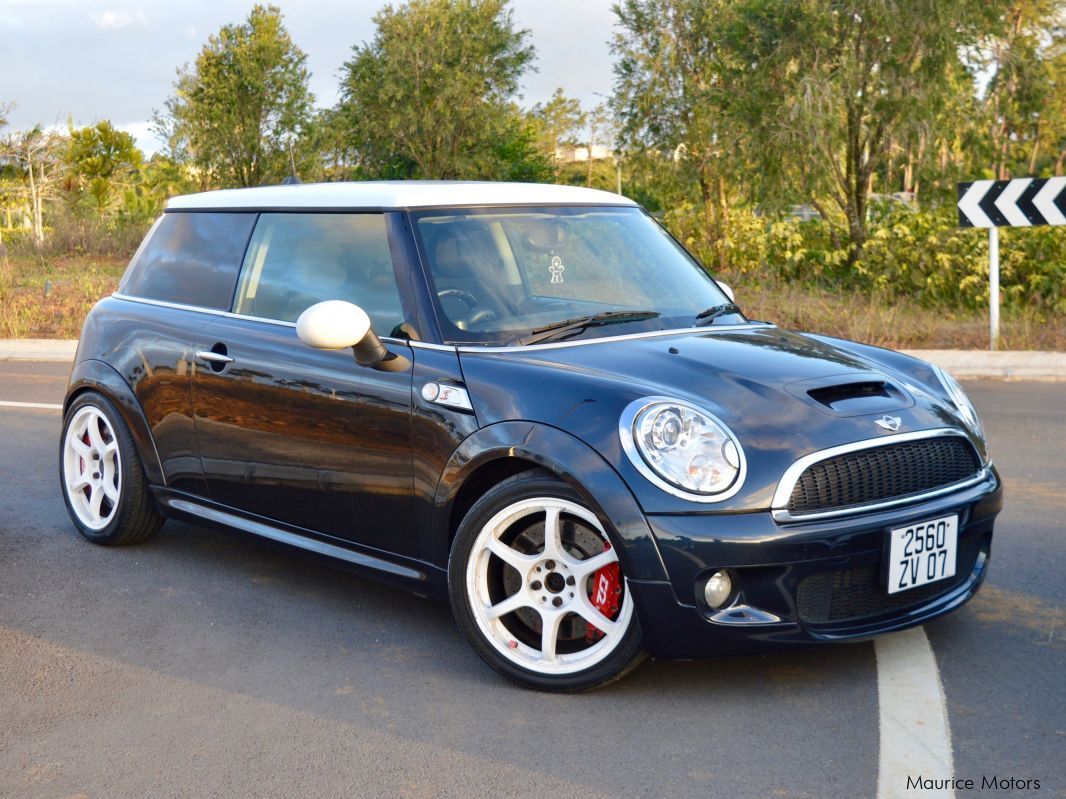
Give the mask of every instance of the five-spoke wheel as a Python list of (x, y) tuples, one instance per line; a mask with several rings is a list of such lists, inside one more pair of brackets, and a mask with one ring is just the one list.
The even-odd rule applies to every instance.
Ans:
[(117, 510), (121, 487), (121, 466), (115, 433), (109, 421), (97, 407), (87, 405), (78, 409), (69, 421), (64, 438), (63, 465), (64, 483), (71, 508), (81, 523), (91, 530), (97, 531), (107, 526)]
[(91, 541), (102, 544), (124, 544), (142, 541), (158, 530), (163, 521), (149, 492), (148, 485), (135, 445), (123, 418), (112, 402), (101, 394), (86, 392), (76, 397), (66, 412), (60, 447), (60, 477), (64, 498), (72, 520), (80, 532)]
[(640, 660), (640, 633), (634, 617), (634, 601), (622, 575), (617, 554), (598, 518), (566, 486), (540, 472), (522, 474), (499, 485), (472, 507), (460, 529), (453, 552), (450, 579), (457, 618), (478, 652), (493, 666), (510, 678), (542, 689), (573, 690), (601, 684), (619, 676)]

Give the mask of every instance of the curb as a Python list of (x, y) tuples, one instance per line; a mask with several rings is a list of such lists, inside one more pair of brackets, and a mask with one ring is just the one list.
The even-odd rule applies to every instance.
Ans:
[(35, 361), (72, 362), (75, 356), (78, 340), (28, 339), (0, 339), (0, 361)]
[[(902, 350), (907, 354), (933, 363), (945, 369), (957, 378), (964, 379), (1044, 380), (1066, 380), (1066, 352), (1025, 351), (935, 350)], [(76, 352), (78, 340), (22, 339), (0, 340), (0, 361), (38, 361), (71, 362)]]
[(903, 350), (907, 354), (928, 361), (944, 369), (959, 379), (1044, 380), (1057, 381), (1066, 379), (1066, 352), (1042, 351), (922, 350)]

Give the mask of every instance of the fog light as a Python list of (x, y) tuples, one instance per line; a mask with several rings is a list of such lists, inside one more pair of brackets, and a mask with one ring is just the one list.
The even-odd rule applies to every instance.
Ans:
[(710, 607), (716, 609), (725, 604), (731, 596), (733, 589), (731, 578), (726, 571), (716, 571), (707, 581), (704, 588), (704, 596), (707, 603)]

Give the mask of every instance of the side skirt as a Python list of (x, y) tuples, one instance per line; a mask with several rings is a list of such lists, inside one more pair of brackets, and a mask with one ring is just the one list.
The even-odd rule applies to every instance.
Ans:
[(343, 565), (359, 573), (412, 591), (416, 594), (444, 598), (447, 594), (445, 571), (431, 564), (405, 558), (393, 557), (379, 550), (371, 550), (333, 537), (323, 536), (297, 528), (283, 527), (268, 519), (257, 517), (183, 493), (159, 487), (153, 487), (152, 492), (165, 515), (247, 533), (267, 540), (296, 548), (328, 560), (333, 565)]

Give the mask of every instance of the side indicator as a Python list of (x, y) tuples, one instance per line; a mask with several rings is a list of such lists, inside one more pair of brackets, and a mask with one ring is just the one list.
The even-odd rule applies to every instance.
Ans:
[(463, 410), (472, 411), (472, 407), (467, 390), (461, 387), (448, 384), (431, 382), (424, 385), (421, 391), (422, 397), (425, 401)]

